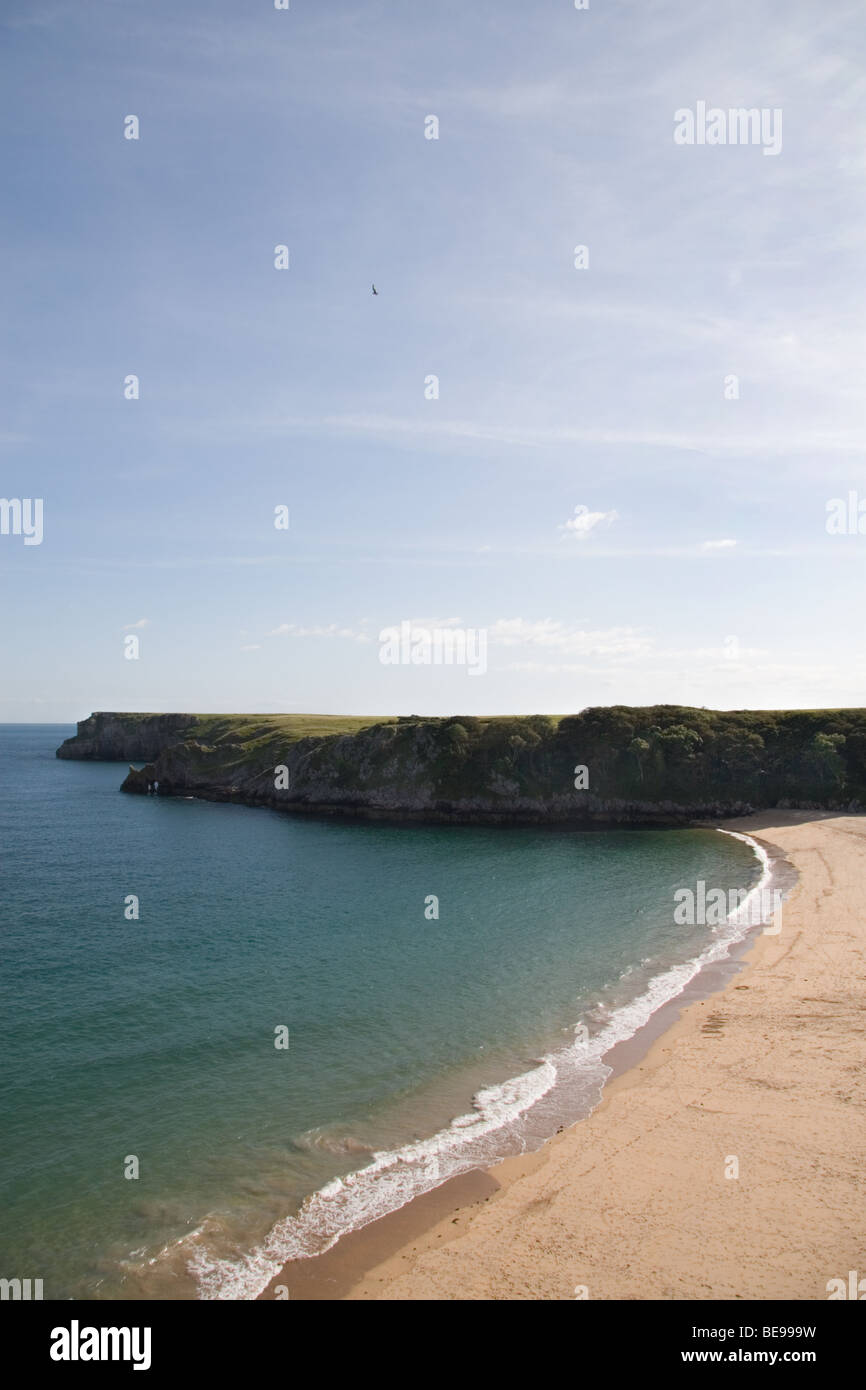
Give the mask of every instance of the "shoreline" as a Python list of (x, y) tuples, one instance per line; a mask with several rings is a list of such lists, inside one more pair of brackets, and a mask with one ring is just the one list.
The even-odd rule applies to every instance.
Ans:
[(403, 1206), (359, 1228), (348, 1231), (335, 1245), (318, 1255), (302, 1260), (289, 1261), (257, 1296), (258, 1300), (274, 1299), (279, 1286), (288, 1290), (290, 1299), (297, 1301), (340, 1299), (348, 1297), (381, 1262), (405, 1253), (432, 1232), (439, 1239), (439, 1226), (447, 1221), (460, 1225), (472, 1210), (496, 1197), (511, 1178), (511, 1167), (515, 1166), (515, 1177), (536, 1168), (535, 1160), (564, 1133), (586, 1122), (602, 1105), (609, 1088), (620, 1077), (629, 1073), (648, 1053), (656, 1040), (675, 1024), (689, 1003), (713, 997), (744, 967), (745, 960), (761, 929), (755, 927), (747, 937), (733, 946), (729, 960), (706, 964), (680, 993), (660, 1007), (634, 1035), (613, 1045), (601, 1060), (613, 1069), (603, 1085), (601, 1099), (590, 1113), (561, 1129), (528, 1154), (500, 1159), (495, 1163), (453, 1176), (433, 1190), (414, 1197)]
[[(368, 1269), (344, 1295), (354, 1299), (575, 1299), (577, 1290), (599, 1299), (825, 1299), (829, 1280), (866, 1267), (866, 1183), (859, 1160), (866, 1130), (866, 934), (863, 924), (866, 817), (777, 812), (745, 818), (739, 829), (766, 837), (787, 853), (801, 877), (785, 907), (782, 933), (754, 937), (740, 973), (710, 999), (689, 1003), (639, 1062), (608, 1082), (599, 1107), (527, 1159), (509, 1159), (489, 1172), (499, 1187), (491, 1202), (469, 1205)], [(731, 1159), (740, 1165), (737, 1180), (725, 1180)]]
[[(457, 1234), (486, 1203), (495, 1204), (512, 1183), (546, 1163), (548, 1149), (587, 1123), (602, 1110), (619, 1079), (644, 1070), (639, 1065), (687, 1012), (729, 988), (749, 964), (762, 935), (762, 927), (751, 927), (722, 960), (706, 962), (684, 988), (662, 1004), (632, 1036), (614, 1043), (602, 1059), (613, 1070), (605, 1080), (600, 1099), (587, 1115), (559, 1131), (533, 1151), (460, 1174), (361, 1228), (347, 1233), (332, 1248), (312, 1258), (288, 1262), (257, 1297), (261, 1299), (280, 1297), (307, 1299), (383, 1296), (405, 1297), (414, 1295), (372, 1292), (378, 1282), (388, 1282), (392, 1266)], [(727, 823), (736, 834), (750, 836), (781, 820), (796, 824), (814, 820), (815, 812), (776, 812)], [(783, 846), (758, 839), (758, 845), (789, 872), (787, 888), (794, 876)], [(694, 828), (720, 829), (707, 823)]]

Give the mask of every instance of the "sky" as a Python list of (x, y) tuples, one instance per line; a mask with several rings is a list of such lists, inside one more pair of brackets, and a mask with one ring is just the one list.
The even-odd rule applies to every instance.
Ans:
[[(69, 723), (97, 710), (407, 714), (573, 712), (590, 705), (676, 703), (727, 709), (866, 705), (863, 607), (866, 546), (866, 324), (862, 249), (866, 216), (866, 36), (861, 2), (594, 0), (578, 11), (572, 0), (290, 2), (121, 0), (4, 0), (0, 9), (0, 236), (0, 495), (42, 506), (41, 542), (28, 544), (10, 506), (0, 544), (3, 670), (0, 721)], [(405, 622), (412, 632), (484, 634), (485, 663), (384, 662), (382, 633)], [(674, 138), (701, 106), (726, 118), (702, 144)], [(728, 120), (732, 107), (762, 111), (774, 141)], [(840, 498), (848, 522), (831, 525)]]

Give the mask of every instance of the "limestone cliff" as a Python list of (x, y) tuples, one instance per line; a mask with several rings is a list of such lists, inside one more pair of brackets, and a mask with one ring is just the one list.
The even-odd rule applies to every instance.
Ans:
[(151, 714), (96, 712), (78, 723), (76, 735), (66, 740), (56, 751), (57, 758), (114, 761), (153, 760), (166, 748), (182, 739), (197, 722), (197, 716), (180, 714)]
[(787, 805), (858, 809), (866, 791), (866, 711), (720, 712), (659, 705), (647, 708), (588, 709), (575, 716), (401, 718), (376, 721), (322, 716), (139, 716), (136, 729), (128, 715), (93, 715), (59, 751), (61, 757), (124, 757), (147, 762), (143, 770), (130, 769), (123, 791), (189, 795), (310, 813), (485, 823), (677, 823), (742, 814), (756, 808)]

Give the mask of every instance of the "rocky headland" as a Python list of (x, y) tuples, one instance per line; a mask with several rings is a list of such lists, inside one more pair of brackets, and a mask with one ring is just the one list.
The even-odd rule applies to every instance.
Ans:
[(632, 707), (614, 706), (563, 716), (352, 717), (303, 715), (225, 715), (96, 713), (79, 723), (78, 732), (57, 750), (57, 757), (144, 763), (130, 768), (120, 788), (128, 793), (194, 796), (306, 813), (466, 823), (678, 824), (737, 816), (772, 807), (857, 811), (866, 800), (866, 711), (715, 711), (675, 706)]

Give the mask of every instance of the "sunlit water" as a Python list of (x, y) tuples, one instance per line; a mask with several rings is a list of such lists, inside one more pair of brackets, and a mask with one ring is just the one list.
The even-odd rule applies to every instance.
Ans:
[[(594, 1104), (604, 1074), (601, 1046), (628, 1034), (691, 975), (698, 958), (725, 948), (726, 933), (674, 924), (674, 892), (702, 878), (712, 886), (747, 888), (762, 871), (749, 845), (710, 830), (579, 831), (346, 823), (200, 801), (121, 796), (122, 765), (57, 761), (53, 751), (72, 730), (57, 726), (0, 726), (0, 807), (2, 967), (0, 1126), (2, 1133), (0, 1277), (43, 1278), (46, 1298), (253, 1296), (287, 1256), (308, 1254), (455, 1172), (539, 1141), (561, 1118)], [(138, 921), (124, 916), (130, 894), (140, 901)], [(439, 897), (438, 920), (424, 914), (429, 895)], [(275, 1047), (279, 1029), (288, 1029), (288, 1048)]]

